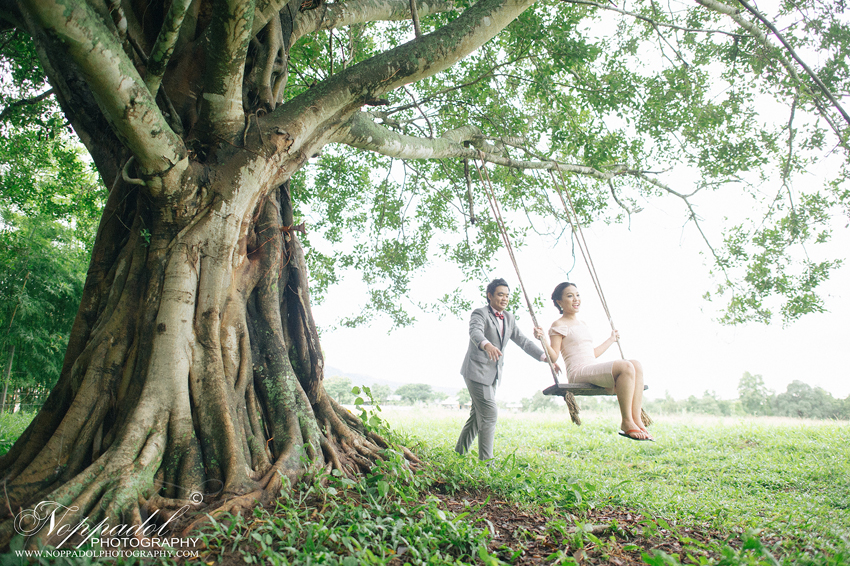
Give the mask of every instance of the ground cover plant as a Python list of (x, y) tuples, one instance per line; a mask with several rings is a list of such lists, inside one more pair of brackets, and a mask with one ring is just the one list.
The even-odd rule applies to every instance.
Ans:
[[(771, 419), (663, 418), (654, 427), (657, 443), (633, 443), (617, 437), (610, 416), (586, 412), (583, 427), (572, 426), (565, 414), (502, 415), (496, 439), (500, 455), (493, 466), (483, 466), (472, 457), (458, 457), (451, 449), (464, 417), (460, 411), (384, 411), (397, 436), (428, 462), (413, 472), (398, 452), (388, 451), (371, 473), (355, 481), (335, 472), (313, 476), (292, 489), (285, 485), (277, 501), (241, 516), (221, 515), (191, 536), (203, 539), (200, 557), (207, 564), (582, 564), (840, 565), (850, 562), (849, 424)], [(54, 564), (96, 563), (75, 559)]]
[[(783, 563), (850, 563), (850, 426), (846, 423), (767, 418), (665, 418), (653, 426), (656, 443), (633, 443), (617, 437), (613, 417), (587, 413), (582, 427), (573, 426), (565, 414), (501, 415), (497, 432), (498, 468), (511, 471), (492, 475), (483, 483), (504, 498), (522, 506), (557, 509), (570, 489), (587, 509), (623, 508), (645, 518), (648, 532), (657, 527), (674, 533), (679, 529), (712, 534), (715, 561), (734, 550), (725, 541), (735, 539), (754, 548), (769, 545), (769, 552)], [(415, 431), (421, 442), (416, 448), (444, 466), (446, 477), (459, 477), (449, 471), (453, 466), (450, 451), (466, 415), (457, 412), (391, 412), (389, 419), (400, 431)], [(473, 482), (451, 486), (458, 490), (471, 489)]]

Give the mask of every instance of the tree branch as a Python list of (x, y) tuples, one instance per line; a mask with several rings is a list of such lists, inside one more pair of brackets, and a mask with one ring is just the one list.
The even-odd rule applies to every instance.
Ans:
[[(839, 127), (831, 118), (813, 90), (802, 81), (797, 71), (791, 63), (784, 55), (755, 24), (741, 17), (741, 10), (730, 7), (715, 0), (696, 0), (699, 4), (708, 9), (728, 16), (766, 47), (775, 51), (778, 60), (792, 78), (812, 95), (813, 102), (821, 114), (836, 134), (842, 146), (847, 147), (844, 135)], [(840, 110), (843, 114), (843, 109), (839, 105)]]
[(403, 88), (404, 92), (412, 99), (413, 103), (428, 126), (429, 132), (429, 137), (434, 138), (434, 130), (430, 121), (426, 113), (422, 109), (415, 97), (413, 93), (407, 88)]
[[(650, 24), (653, 29), (660, 40), (664, 43), (674, 52), (677, 57), (686, 67), (690, 66), (685, 59), (680, 50), (673, 46), (664, 34), (662, 34), (657, 21), (650, 19)], [(653, 12), (657, 14), (657, 9), (653, 0), (651, 4), (653, 8)], [(664, 52), (663, 46), (659, 45), (662, 55), (668, 58)], [(671, 64), (675, 65), (671, 60)]]
[(655, 28), (662, 27), (685, 32), (713, 34), (722, 34), (737, 38), (743, 35), (721, 30), (712, 29), (690, 28), (657, 21), (646, 16), (625, 10), (609, 4), (602, 4), (586, 0), (561, 0), (562, 2), (570, 4), (585, 5), (619, 13), (625, 15), (638, 19), (650, 24)]
[[(281, 11), (293, 0), (256, 0), (255, 5), (255, 9), (254, 20), (252, 26), (252, 37), (255, 37), (272, 19), (281, 15)], [(294, 4), (293, 13), (295, 12), (300, 2)]]
[(87, 3), (49, 1), (29, 2), (23, 7), (34, 21), (31, 25), (39, 25), (65, 44), (68, 55), (76, 64), (96, 98), (99, 107), (117, 135), (136, 158), (144, 176), (156, 176), (168, 171), (179, 173), (187, 168), (186, 149), (181, 138), (174, 133), (163, 116), (140, 75), (107, 25)]
[(532, 4), (535, 0), (480, 0), (453, 21), (433, 32), (350, 67), (319, 85), (302, 93), (277, 109), (266, 122), (269, 133), (284, 131), (290, 136), (292, 150), (307, 154), (324, 143), (335, 141), (333, 131), (339, 127), (368, 100), (376, 98), (402, 85), (431, 76), (453, 65), (496, 35)]
[(417, 7), (416, 0), (409, 0), (410, 6), (411, 15), (414, 28), (415, 37), (419, 38), (422, 34), (420, 24), (419, 16)]
[(251, 41), (256, 47), (253, 57), (255, 61), (254, 67), (247, 80), (253, 82), (253, 87), (258, 94), (261, 107), (265, 110), (274, 109), (277, 104), (282, 81), (286, 81), (287, 65), (279, 63), (278, 58), (286, 61), (286, 53), (284, 53), (281, 21), (279, 16), (271, 19), (265, 28), (264, 39), (262, 43), (256, 36)]
[(655, 179), (648, 176), (643, 172), (639, 171), (628, 171), (627, 173), (665, 191), (666, 192), (679, 198), (684, 202), (689, 211), (689, 220), (693, 221), (705, 243), (715, 260), (715, 263), (720, 267), (723, 272), (727, 282), (731, 284), (731, 279), (726, 270), (726, 261), (722, 260), (710, 242), (707, 236), (704, 232), (699, 222), (698, 217), (688, 197), (689, 196), (676, 191), (665, 184)]
[(43, 93), (29, 98), (22, 99), (9, 103), (0, 114), (0, 122), (5, 121), (7, 117), (11, 114), (12, 110), (18, 107), (37, 103), (45, 99), (54, 93), (54, 89), (49, 89)]
[(153, 96), (156, 96), (162, 79), (178, 38), (183, 21), (192, 0), (173, 0), (148, 59), (145, 81)]
[[(630, 222), (632, 211), (621, 202), (617, 194), (613, 182), (609, 178), (608, 183), (611, 194), (617, 204), (624, 210), (625, 210), (629, 218), (629, 222)], [(635, 212), (640, 212), (641, 208), (638, 207)]]
[[(448, 88), (436, 92), (431, 95), (426, 97), (419, 101), (422, 104), (426, 104), (435, 100), (439, 97), (445, 94), (474, 85), (485, 79), (492, 78), (499, 76), (509, 77), (512, 75), (503, 74), (497, 75), (493, 72), (500, 68), (512, 65), (527, 58), (527, 54), (522, 55), (494, 65), (491, 68), (474, 79), (465, 83), (460, 83)], [(416, 106), (415, 104), (406, 104), (399, 106), (390, 108), (381, 112), (387, 116), (412, 108)]]
[(0, 31), (5, 31), (11, 29), (26, 30), (26, 27), (23, 23), (22, 15), (19, 10), (18, 3), (14, 0), (0, 0)]
[(206, 35), (208, 57), (204, 82), (204, 90), (201, 106), (199, 131), (205, 138), (205, 142), (212, 143), (221, 140), (232, 142), (244, 126), (245, 114), (243, 107), (243, 82), (246, 58), (250, 41), (253, 36), (254, 6), (253, 0), (213, 0), (213, 16), (210, 26), (210, 33)]
[(370, 119), (366, 113), (358, 112), (351, 117), (344, 129), (344, 133), (337, 141), (356, 148), (367, 150), (398, 159), (442, 159), (447, 158), (478, 159), (480, 147), (485, 161), (495, 164), (518, 169), (556, 170), (575, 173), (602, 180), (610, 179), (623, 173), (623, 167), (606, 172), (585, 166), (561, 163), (554, 161), (534, 161), (518, 160), (493, 153), (493, 147), (486, 144), (478, 129), (473, 126), (466, 126), (447, 132), (440, 137), (432, 139), (409, 136), (386, 129)]
[(768, 28), (774, 34), (794, 60), (800, 65), (817, 85), (823, 94), (828, 98), (831, 103), (839, 112), (848, 124), (850, 124), (850, 118), (840, 103), (829, 90), (816, 74), (797, 54), (793, 48), (775, 26), (762, 14), (745, 0), (736, 0), (743, 6)]
[[(300, 13), (296, 23), (291, 44), (301, 37), (319, 30), (331, 29), (373, 21), (395, 21), (406, 20), (411, 17), (411, 6), (409, 0), (352, 0), (347, 2), (325, 3), (318, 9)], [(451, 10), (455, 6), (451, 0), (420, 0), (417, 4), (417, 14), (421, 17)]]

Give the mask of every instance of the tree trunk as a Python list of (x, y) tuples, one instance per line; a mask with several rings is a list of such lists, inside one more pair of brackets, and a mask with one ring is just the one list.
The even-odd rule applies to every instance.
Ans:
[(8, 387), (10, 381), (11, 373), (15, 351), (15, 344), (9, 346), (9, 356), (4, 374), (4, 383), (2, 397), (0, 400), (0, 414), (4, 413), (7, 395)]
[[(244, 199), (212, 197), (183, 218), (176, 210), (159, 213), (129, 185), (111, 194), (94, 249), (82, 305), (72, 333), (63, 373), (40, 413), (0, 463), (7, 499), (0, 536), (3, 547), (16, 533), (13, 517), (45, 500), (77, 509), (64, 522), (141, 523), (142, 517), (159, 510), (161, 521), (185, 505), (235, 511), (269, 501), (279, 493), (284, 477), (292, 483), (304, 474), (335, 468), (350, 476), (369, 470), (385, 443), (364, 430), (359, 420), (326, 396), (322, 387), (323, 361), (311, 312), (303, 253), (294, 230), (288, 183), (268, 191), (232, 182), (230, 194), (254, 194)], [(55, 543), (43, 528), (28, 544)], [(233, 179), (239, 175), (223, 174), (219, 177)]]

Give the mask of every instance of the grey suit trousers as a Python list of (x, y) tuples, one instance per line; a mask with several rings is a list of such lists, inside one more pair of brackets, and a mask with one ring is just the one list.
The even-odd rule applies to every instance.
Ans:
[(494, 438), (498, 413), (498, 408), (495, 397), (497, 384), (495, 382), (490, 385), (475, 382), (465, 378), (466, 385), (470, 393), (472, 406), (469, 418), (463, 427), (456, 445), (455, 451), (459, 454), (463, 455), (469, 450), (475, 437), (478, 436), (478, 456), (481, 461), (493, 459)]

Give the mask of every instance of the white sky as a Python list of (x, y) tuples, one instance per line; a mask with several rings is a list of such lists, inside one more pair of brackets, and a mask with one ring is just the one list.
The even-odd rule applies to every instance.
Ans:
[[(795, 378), (843, 398), (850, 395), (850, 384), (845, 353), (850, 343), (846, 320), (850, 309), (850, 266), (841, 267), (822, 288), (830, 313), (809, 315), (789, 326), (751, 324), (729, 328), (714, 321), (714, 306), (701, 297), (713, 286), (701, 252), (705, 248), (693, 224), (686, 224), (682, 203), (668, 198), (642, 204), (645, 211), (632, 216), (631, 226), (595, 224), (585, 229), (585, 235), (626, 356), (640, 360), (645, 366), (648, 398), (663, 397), (667, 390), (676, 400), (714, 390), (721, 398), (736, 398), (738, 381), (745, 371), (763, 376), (768, 387), (781, 392)], [(321, 337), (327, 364), (342, 370), (400, 382), (427, 383), (435, 386), (464, 387), (459, 369), (467, 347), (469, 318), (438, 317), (415, 311), (416, 325), (389, 332), (390, 322), (378, 319), (370, 327), (325, 331)], [(573, 260), (568, 247), (561, 242), (553, 249), (550, 243), (533, 234), (516, 257), (529, 294), (548, 297), (556, 284), (564, 280)], [(505, 402), (528, 397), (553, 382), (549, 370), (512, 344), (506, 351), (505, 377), (497, 397)], [(367, 298), (358, 277), (350, 277), (330, 293), (325, 303), (313, 310), (319, 326), (329, 326), (343, 316), (355, 313)], [(580, 255), (569, 279), (579, 285), (583, 300), (581, 316), (589, 325), (600, 343), (611, 331)], [(451, 279), (458, 277), (452, 265), (436, 262), (427, 274), (416, 281), (414, 288), (418, 300), (429, 301), (454, 287)], [(809, 246), (813, 260), (825, 253), (842, 258), (850, 247), (850, 231), (839, 218), (833, 240), (821, 250)], [(728, 196), (714, 201), (712, 212), (702, 209), (707, 228), (737, 207)], [(519, 284), (507, 255), (503, 251), (492, 277), (505, 277), (514, 289)], [(541, 325), (546, 329), (559, 315), (547, 299), (547, 307), (536, 314)], [(521, 311), (520, 329), (531, 336), (530, 316)], [(619, 355), (615, 345), (600, 359), (616, 359)], [(485, 304), (471, 291), (476, 307)]]

